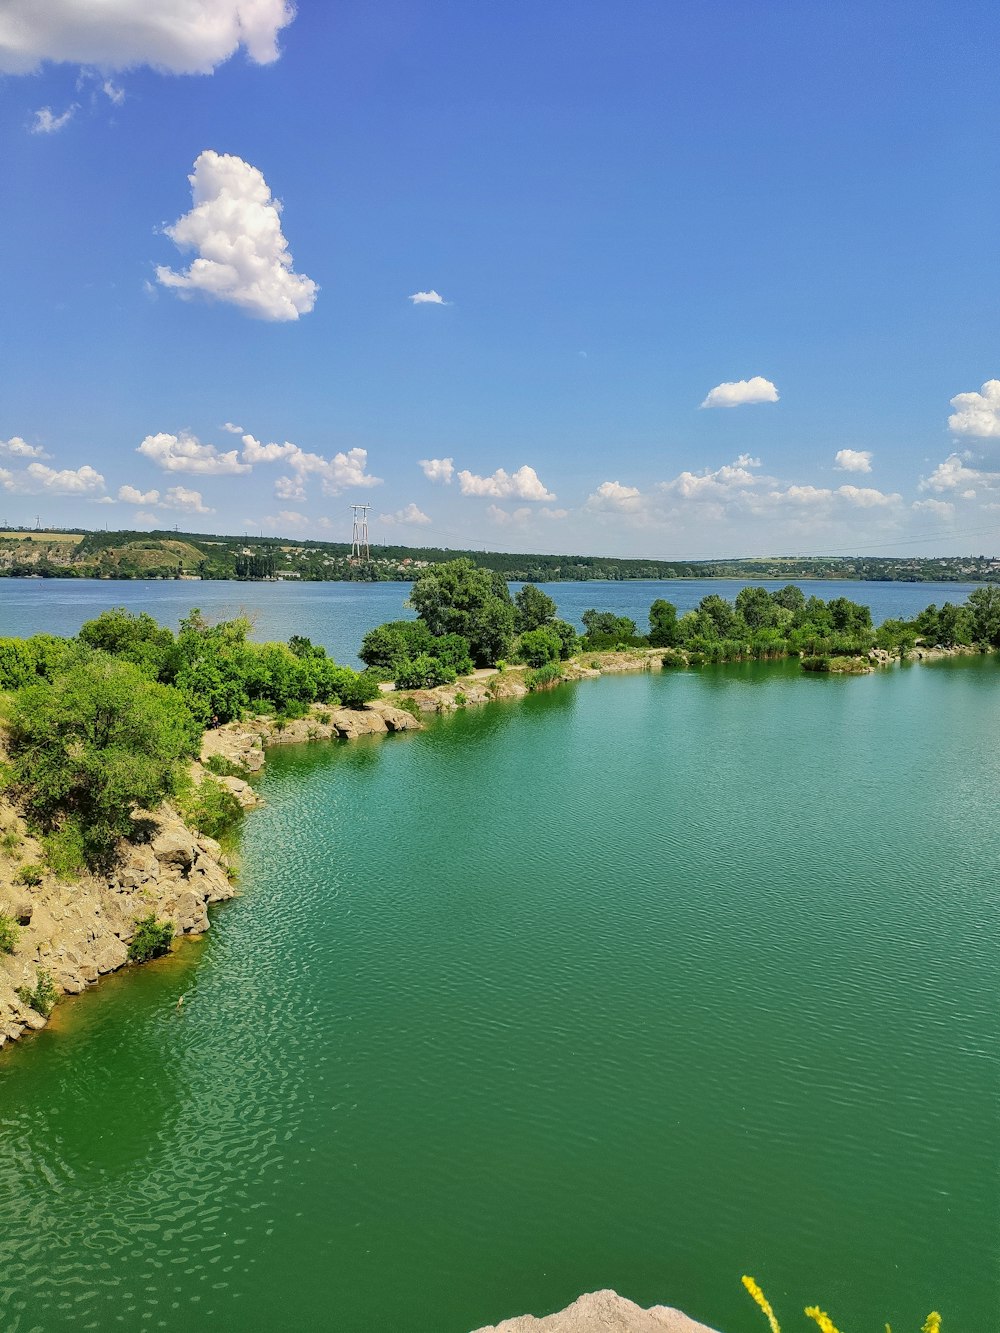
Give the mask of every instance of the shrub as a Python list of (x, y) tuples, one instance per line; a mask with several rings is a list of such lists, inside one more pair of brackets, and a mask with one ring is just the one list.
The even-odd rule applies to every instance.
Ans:
[(519, 657), (530, 667), (539, 668), (549, 663), (558, 662), (562, 655), (562, 641), (559, 635), (554, 629), (544, 626), (539, 628), (527, 631), (521, 634), (516, 645)]
[(229, 832), (238, 826), (244, 815), (243, 807), (232, 793), (213, 777), (205, 777), (196, 786), (192, 784), (186, 791), (182, 791), (178, 804), (186, 823), (201, 833), (218, 841)]
[(687, 663), (687, 659), (685, 655), (682, 651), (672, 648), (668, 648), (663, 654), (661, 660), (662, 666), (666, 668), (677, 668), (686, 667)]
[(12, 854), (20, 847), (22, 840), (20, 835), (15, 828), (10, 828), (4, 832), (0, 840), (0, 848), (8, 854)]
[(808, 672), (821, 673), (825, 673), (830, 671), (830, 660), (829, 656), (813, 655), (802, 657), (801, 664), (802, 669)]
[(84, 832), (75, 820), (68, 820), (51, 834), (43, 835), (42, 841), (48, 865), (55, 874), (62, 877), (74, 877), (87, 867), (87, 842)]
[(249, 775), (249, 771), (245, 765), (234, 762), (219, 754), (215, 754), (208, 757), (204, 762), (204, 768), (209, 772), (217, 776), (231, 776), (240, 778), (245, 780)]
[(0, 913), (0, 953), (12, 954), (15, 950), (19, 939), (19, 929), (16, 921), (8, 915)]
[(31, 863), (21, 867), (17, 874), (16, 879), (17, 882), (26, 886), (36, 887), (41, 884), (44, 876), (43, 869), (39, 864)]
[(367, 671), (359, 673), (347, 667), (336, 666), (332, 668), (336, 681), (336, 696), (345, 707), (359, 709), (380, 695), (379, 681), (376, 675)]
[(396, 706), (412, 715), (415, 718), (420, 719), (421, 711), (416, 701), (410, 697), (403, 697), (396, 701)]
[(174, 934), (174, 928), (171, 922), (158, 922), (151, 912), (148, 916), (134, 920), (135, 932), (128, 948), (128, 957), (132, 962), (143, 963), (164, 954), (169, 950)]
[(36, 676), (34, 656), (24, 640), (13, 638), (2, 638), (0, 642), (0, 690), (16, 690), (34, 680)]
[(688, 652), (687, 657), (689, 666), (700, 666), (704, 665), (706, 659), (705, 654), (701, 651), (696, 650)]
[(17, 994), (22, 1003), (35, 1010), (43, 1016), (48, 1017), (54, 1007), (58, 994), (51, 974), (43, 969), (36, 969), (36, 984), (34, 990), (24, 986), (17, 988)]
[(70, 818), (85, 832), (87, 865), (105, 865), (114, 860), (118, 839), (135, 835), (135, 808), (151, 809), (174, 791), (180, 759), (196, 754), (201, 735), (189, 708), (175, 689), (149, 681), (135, 665), (96, 653), (87, 660), (76, 663), (54, 681), (28, 685), (15, 695), (9, 738), (17, 786), (27, 812), (47, 832), (53, 832)]
[(454, 669), (438, 659), (425, 654), (420, 654), (415, 659), (404, 661), (397, 669), (396, 686), (403, 689), (426, 688), (453, 683), (457, 674)]
[(554, 663), (549, 663), (539, 668), (528, 672), (525, 676), (525, 683), (530, 691), (536, 691), (554, 686), (562, 680), (562, 672), (560, 666)]

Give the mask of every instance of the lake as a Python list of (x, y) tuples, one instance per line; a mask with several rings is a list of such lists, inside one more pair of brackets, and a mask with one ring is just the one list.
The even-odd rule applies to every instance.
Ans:
[[(0, 1324), (9, 1333), (66, 1328), (335, 1329), (343, 1333), (458, 1333), (521, 1311), (545, 1312), (606, 1284), (645, 1304), (665, 1301), (728, 1333), (765, 1328), (738, 1282), (745, 1271), (760, 1279), (786, 1329), (805, 1328), (802, 1307), (817, 1301), (843, 1330), (918, 1330), (932, 1307), (944, 1315), (943, 1333), (988, 1333), (997, 1323), (998, 1055), (996, 1028), (1000, 742), (1000, 662), (988, 656), (897, 668), (862, 678), (810, 677), (788, 662), (605, 678), (432, 721), (425, 733), (272, 751), (243, 838), (241, 898), (215, 911), (210, 935), (59, 1006), (51, 1027), (0, 1057)], [(381, 597), (379, 617), (405, 589), (241, 587), (268, 607), (268, 624), (327, 638), (330, 621), (291, 618), (294, 598)], [(75, 584), (107, 604), (136, 589)], [(596, 605), (637, 592), (626, 585), (600, 585)], [(205, 607), (217, 584), (179, 590)], [(856, 595), (916, 589), (849, 585)]]
[[(83, 622), (116, 605), (147, 612), (172, 629), (195, 606), (213, 621), (247, 613), (255, 622), (255, 638), (286, 641), (291, 635), (305, 633), (342, 663), (359, 666), (355, 655), (364, 632), (385, 621), (414, 615), (405, 605), (410, 585), (395, 583), (263, 583), (220, 581), (122, 581), (50, 579), (0, 579), (0, 636), (28, 636), (42, 631), (60, 635), (75, 635)], [(590, 607), (634, 618), (640, 633), (647, 632), (649, 605), (659, 597), (673, 602), (682, 613), (697, 606), (702, 597), (714, 592), (732, 601), (747, 580), (680, 579), (676, 580), (595, 581), (539, 584), (557, 603), (561, 615), (582, 630), (581, 614)], [(887, 618), (911, 618), (930, 603), (963, 602), (976, 584), (942, 583), (917, 584), (816, 580), (801, 583), (806, 593), (828, 600), (843, 596), (871, 607), (876, 624)], [(782, 581), (758, 581), (771, 591), (785, 585)]]

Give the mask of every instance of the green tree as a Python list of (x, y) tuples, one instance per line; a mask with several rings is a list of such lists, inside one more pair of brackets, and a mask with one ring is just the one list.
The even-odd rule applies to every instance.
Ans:
[(553, 620), (556, 616), (557, 608), (555, 601), (532, 583), (525, 583), (515, 596), (515, 630), (520, 634), (537, 629)]
[(802, 611), (806, 604), (806, 598), (801, 588), (794, 584), (789, 583), (782, 588), (770, 594), (772, 602), (777, 606), (794, 613)]
[(30, 649), (25, 641), (17, 638), (2, 638), (0, 642), (0, 690), (15, 690), (36, 680), (35, 659)]
[(505, 580), (500, 573), (475, 566), (470, 559), (462, 558), (420, 571), (411, 589), (410, 602), (434, 637), (456, 632), (468, 641), (473, 661), (480, 666), (492, 665), (497, 659), (507, 657), (513, 640), (515, 612)]
[(1000, 646), (1000, 587), (985, 585), (974, 590), (967, 599), (966, 605), (969, 613), (969, 625), (972, 641), (979, 643)]
[(677, 644), (677, 609), (673, 604), (663, 599), (657, 599), (652, 603), (649, 613), (649, 624), (650, 628), (649, 639), (650, 645), (656, 647), (671, 647)]
[(9, 738), (15, 782), (28, 815), (46, 831), (54, 831), (66, 821), (76, 823), (84, 839), (88, 863), (95, 865), (112, 860), (117, 840), (135, 835), (135, 809), (151, 809), (174, 791), (180, 761), (197, 753), (201, 732), (179, 691), (150, 681), (138, 666), (95, 653), (54, 680), (26, 686), (16, 694), (11, 712)]
[(520, 634), (515, 648), (521, 660), (529, 666), (535, 668), (559, 661), (561, 657), (562, 641), (557, 632), (548, 626), (542, 626)]
[(79, 641), (89, 647), (129, 661), (140, 667), (152, 679), (158, 679), (164, 671), (174, 645), (174, 636), (169, 629), (161, 627), (153, 617), (144, 612), (134, 613), (120, 607), (104, 611), (94, 619), (84, 623), (79, 632)]
[[(725, 639), (737, 637), (740, 627), (736, 612), (729, 602), (716, 593), (702, 598), (697, 609), (700, 614), (710, 618), (715, 634), (707, 636)], [(745, 588), (743, 591), (752, 591)]]
[(383, 624), (367, 632), (363, 637), (358, 656), (368, 667), (394, 677), (397, 665), (404, 660), (413, 658), (429, 650), (434, 637), (424, 620), (398, 620)]
[(775, 626), (777, 620), (775, 603), (766, 589), (758, 586), (748, 586), (743, 588), (737, 596), (735, 602), (735, 610), (742, 618), (751, 632)]

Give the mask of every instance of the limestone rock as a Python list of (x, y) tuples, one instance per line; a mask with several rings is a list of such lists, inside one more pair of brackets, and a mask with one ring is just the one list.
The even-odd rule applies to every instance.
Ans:
[(194, 862), (197, 851), (193, 836), (180, 821), (162, 824), (151, 845), (153, 854), (160, 863), (181, 868), (185, 872)]
[(691, 1319), (680, 1311), (669, 1307), (657, 1306), (645, 1309), (609, 1290), (601, 1290), (581, 1297), (566, 1309), (546, 1317), (520, 1316), (480, 1329), (475, 1333), (714, 1333), (708, 1327)]
[(232, 775), (215, 779), (233, 795), (243, 809), (251, 808), (259, 804), (260, 800), (252, 787), (245, 781)]

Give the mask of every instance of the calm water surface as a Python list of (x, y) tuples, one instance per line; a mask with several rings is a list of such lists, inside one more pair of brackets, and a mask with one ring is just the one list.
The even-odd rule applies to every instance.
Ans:
[[(339, 661), (358, 666), (355, 654), (365, 631), (388, 620), (414, 615), (405, 605), (409, 584), (289, 583), (274, 584), (221, 581), (127, 581), (0, 579), (0, 635), (26, 636), (43, 631), (74, 636), (82, 623), (111, 606), (125, 606), (134, 611), (147, 611), (172, 628), (195, 606), (213, 619), (248, 613), (255, 621), (255, 636), (263, 640), (287, 640), (291, 635), (306, 633)], [(581, 614), (591, 606), (634, 618), (641, 634), (647, 631), (649, 606), (656, 598), (665, 597), (683, 611), (694, 608), (709, 592), (733, 599), (747, 580), (637, 580), (625, 582), (597, 581), (540, 585), (557, 601), (561, 615), (582, 629)], [(841, 595), (870, 606), (876, 623), (890, 617), (910, 618), (930, 603), (963, 602), (976, 584), (933, 584), (867, 583), (828, 580), (803, 582), (806, 592), (828, 600)], [(782, 581), (760, 581), (771, 591), (785, 585)]]
[(207, 939), (61, 1006), (52, 1027), (0, 1059), (0, 1326), (10, 1333), (65, 1328), (334, 1329), (349, 1333), (459, 1333), (521, 1310), (551, 1311), (588, 1289), (611, 1285), (643, 1302), (673, 1302), (726, 1333), (754, 1333), (761, 1327), (738, 1282), (743, 1271), (759, 1277), (790, 1329), (802, 1326), (801, 1307), (818, 1299), (845, 1330), (916, 1330), (935, 1307), (947, 1333), (996, 1333), (998, 1318), (996, 947), (1000, 845), (996, 811), (1000, 730), (1000, 665), (980, 658), (851, 679), (811, 678), (783, 664), (604, 679), (434, 722), (425, 734), (273, 752), (261, 784), (268, 803), (245, 823), (241, 900), (217, 911)]

